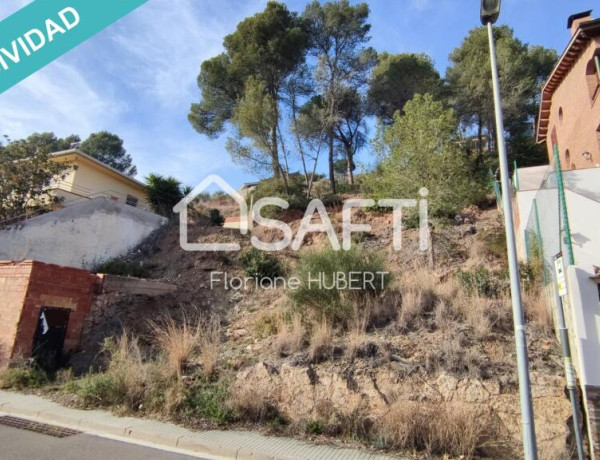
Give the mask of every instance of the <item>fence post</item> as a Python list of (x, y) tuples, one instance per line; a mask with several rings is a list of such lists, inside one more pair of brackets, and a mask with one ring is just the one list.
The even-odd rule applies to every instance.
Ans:
[[(557, 177), (557, 183), (560, 207), (559, 218), (560, 220), (560, 214), (562, 214), (564, 225), (564, 242), (566, 246), (569, 265), (575, 265), (570, 228), (567, 209), (562, 172), (560, 161), (558, 144), (553, 144), (553, 150), (555, 162), (555, 166)], [(559, 234), (562, 233), (559, 227)]]
[(536, 237), (538, 244), (538, 248), (539, 254), (538, 254), (542, 263), (542, 272), (543, 280), (544, 284), (547, 284), (548, 278), (546, 272), (546, 266), (544, 257), (543, 242), (541, 231), (537, 202), (537, 198), (534, 198), (533, 203), (535, 218)]

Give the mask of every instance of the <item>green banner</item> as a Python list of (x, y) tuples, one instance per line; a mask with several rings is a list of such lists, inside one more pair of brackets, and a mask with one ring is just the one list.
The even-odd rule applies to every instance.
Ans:
[(0, 94), (113, 23), (149, 0), (37, 0), (0, 22)]

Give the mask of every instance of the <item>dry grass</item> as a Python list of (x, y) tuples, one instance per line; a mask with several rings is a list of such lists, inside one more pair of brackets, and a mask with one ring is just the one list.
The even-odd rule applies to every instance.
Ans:
[(401, 279), (402, 298), (401, 307), (398, 311), (397, 320), (397, 324), (402, 330), (417, 328), (420, 324), (420, 319), (425, 315), (431, 312), (435, 309), (437, 296), (436, 291), (436, 287), (439, 282), (437, 275), (425, 266), (416, 263), (413, 268), (404, 272)]
[(452, 307), (455, 314), (469, 325), (478, 339), (484, 339), (489, 336), (492, 332), (508, 332), (512, 329), (510, 300), (508, 296), (504, 295), (497, 299), (490, 299), (477, 294), (468, 295), (463, 290), (459, 290), (452, 303)]
[(291, 319), (291, 323), (287, 323), (281, 315), (278, 320), (278, 332), (273, 345), (275, 352), (279, 355), (289, 355), (301, 350), (304, 342), (304, 328), (302, 324), (302, 317), (298, 314), (294, 314)]
[(240, 419), (256, 423), (263, 423), (276, 418), (279, 418), (278, 401), (277, 395), (267, 391), (265, 387), (245, 387), (235, 386), (231, 391), (227, 404), (237, 415)]
[(551, 311), (548, 307), (544, 293), (538, 290), (534, 290), (528, 291), (526, 290), (523, 295), (523, 301), (526, 315), (529, 322), (541, 332), (548, 335), (552, 334), (554, 321)]
[(432, 374), (442, 371), (450, 373), (458, 377), (469, 377), (478, 379), (482, 378), (485, 364), (485, 356), (480, 353), (478, 349), (471, 346), (465, 335), (457, 331), (449, 331), (449, 336), (437, 349), (433, 350), (427, 355), (426, 364), (426, 369)]
[(311, 334), (309, 350), (309, 355), (312, 361), (319, 361), (327, 357), (330, 352), (334, 334), (331, 326), (324, 316), (321, 321), (314, 326)]
[(149, 324), (150, 329), (159, 348), (167, 363), (167, 365), (171, 372), (180, 379), (185, 365), (189, 363), (193, 354), (199, 349), (202, 335), (202, 328), (200, 320), (195, 324), (191, 324), (185, 320), (180, 323), (176, 322), (171, 316), (167, 316), (161, 323), (151, 322)]
[(194, 356), (198, 353), (205, 375), (209, 377), (213, 375), (217, 367), (220, 344), (220, 324), (216, 318), (205, 319), (199, 319), (194, 322), (187, 321), (184, 317), (181, 322), (177, 322), (173, 317), (167, 316), (161, 323), (150, 322), (149, 327), (165, 361), (169, 372), (180, 379), (186, 365), (191, 362)]
[(202, 364), (203, 371), (206, 377), (212, 377), (215, 373), (217, 369), (221, 340), (221, 327), (218, 319), (214, 317), (202, 323), (200, 341), (200, 352), (199, 357)]
[(370, 311), (366, 308), (360, 309), (356, 305), (353, 310), (353, 314), (349, 324), (347, 346), (346, 352), (350, 358), (354, 358), (359, 348), (362, 346), (366, 339), (366, 332), (370, 317)]
[(410, 450), (424, 451), (430, 454), (472, 458), (478, 448), (497, 438), (497, 430), (492, 417), (487, 413), (465, 403), (420, 403), (409, 401), (404, 401), (393, 404), (386, 414), (378, 421), (376, 429), (379, 435), (388, 447)]

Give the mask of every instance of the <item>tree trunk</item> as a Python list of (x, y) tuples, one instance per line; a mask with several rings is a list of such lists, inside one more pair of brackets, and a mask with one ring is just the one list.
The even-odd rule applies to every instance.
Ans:
[(346, 148), (347, 166), (346, 170), (347, 182), (350, 186), (354, 184), (353, 171), (353, 156), (354, 152), (352, 150), (352, 146), (347, 145)]
[(329, 138), (329, 159), (328, 157), (329, 165), (329, 176), (331, 191), (334, 195), (336, 192), (335, 171), (334, 170), (334, 139), (332, 129), (330, 129), (328, 134)]
[(483, 133), (483, 129), (481, 117), (478, 114), (478, 143), (479, 143), (478, 147), (478, 151), (479, 157), (483, 157), (483, 147), (482, 143)]

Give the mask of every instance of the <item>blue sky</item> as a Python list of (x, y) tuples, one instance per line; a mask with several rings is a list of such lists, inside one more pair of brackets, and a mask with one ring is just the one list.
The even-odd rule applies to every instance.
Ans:
[[(138, 169), (140, 179), (151, 171), (174, 176), (189, 185), (197, 185), (207, 174), (218, 173), (235, 186), (255, 178), (240, 167), (232, 164), (224, 147), (226, 135), (214, 142), (196, 133), (186, 120), (190, 104), (199, 98), (196, 80), (201, 61), (222, 52), (222, 38), (234, 30), (240, 20), (263, 9), (267, 0), (150, 0), (147, 4), (11, 89), (0, 95), (0, 133), (17, 139), (33, 132), (52, 131), (61, 137), (75, 132), (84, 138), (91, 132), (108, 130), (121, 136)], [(372, 44), (378, 51), (399, 52), (425, 52), (432, 56), (439, 71), (444, 74), (450, 52), (459, 45), (470, 29), (479, 25), (479, 0), (373, 0), (367, 2), (371, 7)], [(571, 14), (593, 8), (598, 2), (591, 0), (504, 0), (500, 22), (510, 25), (521, 40), (557, 49), (561, 54), (570, 36), (566, 28), (567, 17)], [(0, 20), (30, 2), (25, 0), (1, 0)], [(302, 11), (307, 1), (294, 0), (286, 2), (291, 10)]]

